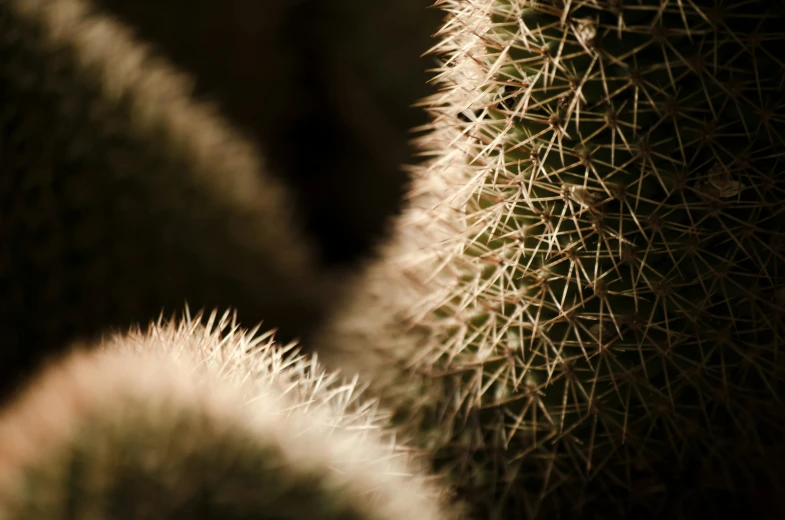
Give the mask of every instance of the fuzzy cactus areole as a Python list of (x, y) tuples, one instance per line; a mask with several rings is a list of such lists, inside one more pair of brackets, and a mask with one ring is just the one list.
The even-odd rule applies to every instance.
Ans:
[[(427, 282), (433, 287), (406, 318), (426, 339), (402, 364), (436, 390), (399, 406), (410, 423), (419, 425), (440, 466), (450, 468), (459, 487), (484, 518), (613, 517), (617, 514), (691, 516), (696, 508), (767, 508), (754, 492), (755, 477), (775, 487), (766, 459), (780, 456), (775, 442), (781, 435), (785, 273), (783, 262), (785, 115), (783, 1), (600, 0), (445, 0), (439, 5), (450, 14), (436, 49), (442, 56), (441, 94), (431, 100), (434, 132), (426, 144), (437, 158), (415, 185), (424, 193), (438, 184), (441, 195), (428, 208), (441, 214), (440, 236), (418, 253), (435, 260)], [(433, 219), (426, 219), (425, 234), (440, 227)]]

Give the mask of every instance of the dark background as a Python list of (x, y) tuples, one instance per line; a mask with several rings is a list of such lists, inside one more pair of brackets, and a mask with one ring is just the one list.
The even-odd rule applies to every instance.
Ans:
[(431, 0), (97, 0), (135, 29), (138, 35), (154, 44), (155, 48), (195, 76), (198, 96), (217, 102), (227, 116), (257, 142), (276, 174), (294, 190), (306, 228), (319, 245), (323, 265), (346, 265), (372, 252), (372, 247), (384, 233), (389, 216), (399, 211), (407, 179), (401, 165), (414, 162), (410, 130), (426, 121), (425, 111), (410, 106), (433, 90), (427, 83), (434, 60), (421, 56), (431, 45), (444, 13), (429, 7)]

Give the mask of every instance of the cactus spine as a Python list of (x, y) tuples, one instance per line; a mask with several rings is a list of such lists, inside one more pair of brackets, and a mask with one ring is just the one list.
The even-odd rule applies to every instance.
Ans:
[[(435, 129), (427, 145), (438, 157), (416, 183), (409, 233), (426, 244), (406, 259), (399, 254), (380, 266), (381, 276), (393, 277), (404, 260), (426, 290), (403, 298), (397, 315), (411, 332), (407, 349), (361, 323), (359, 333), (386, 361), (369, 371), (408, 424), (419, 427), (422, 443), (434, 451), (437, 465), (450, 468), (459, 486), (483, 518), (613, 517), (622, 514), (663, 518), (727, 512), (768, 515), (765, 493), (783, 486), (771, 460), (781, 460), (785, 287), (782, 152), (785, 142), (785, 65), (777, 49), (785, 42), (783, 3), (759, 1), (696, 2), (587, 0), (446, 0), (439, 4), (452, 15), (441, 34), (443, 92), (431, 101)], [(406, 386), (415, 374), (421, 388)], [(388, 283), (388, 294), (403, 291)]]
[(363, 398), (355, 384), (323, 371), (313, 359), (305, 359), (274, 343), (270, 334), (253, 336), (238, 329), (226, 314), (220, 321), (213, 315), (206, 328), (194, 321), (153, 326), (149, 334), (133, 333), (107, 342), (103, 348), (77, 352), (47, 370), (0, 420), (0, 519), (9, 520), (68, 516), (75, 519), (207, 519), (250, 518), (401, 520), (438, 520), (456, 518), (442, 501), (440, 488), (414, 469), (411, 456), (383, 430), (388, 418), (372, 401)]

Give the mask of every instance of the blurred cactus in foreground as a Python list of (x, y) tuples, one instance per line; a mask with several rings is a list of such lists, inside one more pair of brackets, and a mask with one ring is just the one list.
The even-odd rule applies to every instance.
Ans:
[(238, 330), (227, 314), (219, 321), (213, 314), (205, 328), (196, 321), (152, 326), (148, 334), (134, 333), (108, 341), (102, 348), (79, 351), (50, 366), (0, 419), (0, 519), (21, 520), (68, 517), (77, 520), (120, 519), (297, 519), (438, 520), (458, 517), (444, 505), (444, 494), (434, 482), (417, 472), (411, 457), (384, 429), (388, 417), (371, 401), (363, 400), (354, 384), (322, 371), (314, 360), (301, 357), (274, 343), (269, 333), (256, 336)]

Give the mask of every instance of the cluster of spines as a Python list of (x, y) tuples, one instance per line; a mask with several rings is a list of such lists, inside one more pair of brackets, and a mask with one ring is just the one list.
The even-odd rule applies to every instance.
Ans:
[[(783, 63), (776, 50), (783, 40), (781, 3), (721, 1), (710, 7), (685, 2), (505, 1), (453, 1), (440, 2), (451, 15), (436, 50), (443, 54), (442, 93), (431, 101), (435, 132), (426, 144), (438, 157), (416, 182), (417, 193), (440, 192), (425, 208), (440, 218), (414, 224), (426, 237), (420, 260), (430, 265), (419, 280), (431, 288), (409, 304), (406, 324), (425, 339), (399, 359), (409, 373), (420, 373), (429, 399), (411, 399), (411, 392), (402, 392), (401, 411), (425, 431), (437, 429), (437, 463), (449, 467), (479, 509), (507, 519), (519, 514), (603, 515), (601, 504), (622, 510), (634, 506), (689, 516), (689, 503), (721, 509), (729, 502), (714, 498), (745, 497), (748, 474), (759, 472), (759, 481), (778, 481), (766, 459), (782, 457), (776, 447), (781, 426), (783, 310), (783, 179), (779, 172), (784, 141)], [(370, 342), (385, 342), (383, 335), (369, 331)], [(743, 509), (761, 506), (741, 500)]]

